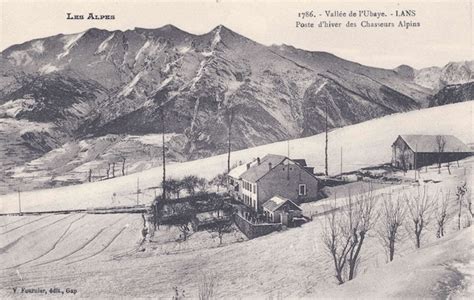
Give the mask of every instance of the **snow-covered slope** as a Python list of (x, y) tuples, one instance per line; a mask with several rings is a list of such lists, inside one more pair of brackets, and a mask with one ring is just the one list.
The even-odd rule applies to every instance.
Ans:
[[(454, 104), (393, 115), (334, 130), (329, 135), (329, 172), (334, 175), (340, 171), (340, 152), (342, 147), (343, 155), (343, 171), (349, 171), (368, 166), (389, 162), (391, 157), (391, 145), (399, 134), (453, 134), (466, 143), (474, 142), (472, 112), (474, 101)], [(137, 180), (141, 191), (140, 202), (145, 203), (151, 203), (155, 192), (150, 188), (158, 186), (161, 181), (162, 168), (158, 167), (143, 172), (104, 181), (53, 189), (25, 192), (21, 194), (21, 200), (24, 211), (84, 208), (110, 205), (114, 201), (123, 204), (132, 204), (136, 202)], [(199, 160), (170, 164), (166, 167), (167, 175), (171, 177), (180, 177), (190, 174), (195, 174), (209, 179), (226, 170), (227, 160), (226, 154)], [(310, 166), (315, 166), (317, 171), (322, 171), (324, 164), (324, 133), (313, 136), (290, 141), (290, 158), (305, 158)], [(266, 145), (233, 152), (232, 157), (232, 163), (243, 162), (270, 153), (287, 155), (287, 142), (279, 142)], [(0, 212), (18, 212), (17, 193), (0, 196)]]
[(474, 274), (473, 262), (474, 246), (472, 237), (474, 233), (474, 227), (471, 226), (458, 233), (451, 235), (436, 242), (417, 252), (410, 254), (382, 267), (374, 269), (352, 281), (330, 291), (327, 296), (334, 298), (350, 298), (354, 295), (362, 299), (382, 299), (393, 298), (404, 299), (425, 298), (448, 299), (472, 299), (474, 292), (472, 282)]

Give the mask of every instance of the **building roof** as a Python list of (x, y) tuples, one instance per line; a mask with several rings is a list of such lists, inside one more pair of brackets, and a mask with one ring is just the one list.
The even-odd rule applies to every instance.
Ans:
[(399, 135), (413, 151), (417, 152), (426, 153), (439, 152), (438, 143), (440, 136), (445, 142), (444, 148), (442, 152), (473, 152), (470, 148), (456, 137), (452, 135)]
[(243, 173), (242, 173), (240, 177), (245, 180), (251, 182), (255, 182), (258, 180), (270, 171), (269, 164), (270, 162), (273, 168), (283, 162), (287, 157), (279, 155), (267, 154), (260, 160), (260, 164), (255, 164)]
[(287, 202), (291, 202), (296, 209), (301, 210), (302, 210), (299, 206), (289, 199), (279, 196), (273, 196), (272, 198), (267, 201), (263, 204), (263, 208), (271, 212), (273, 212), (277, 210), (283, 205)]
[[(229, 172), (228, 176), (232, 177), (237, 179), (241, 177), (241, 175), (247, 171), (247, 166), (245, 163), (234, 168)], [(257, 164), (257, 161), (255, 160), (250, 163), (250, 165), (251, 167)]]

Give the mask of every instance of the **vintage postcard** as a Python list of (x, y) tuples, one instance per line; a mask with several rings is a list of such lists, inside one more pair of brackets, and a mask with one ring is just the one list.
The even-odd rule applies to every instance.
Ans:
[(473, 299), (473, 199), (474, 136), (473, 107), (474, 101), (473, 12), (472, 0), (394, 1), (250, 1), (212, 0), (190, 1), (129, 0), (73, 1), (46, 0), (0, 0), (0, 299), (45, 299), (61, 297), (104, 299), (354, 299)]

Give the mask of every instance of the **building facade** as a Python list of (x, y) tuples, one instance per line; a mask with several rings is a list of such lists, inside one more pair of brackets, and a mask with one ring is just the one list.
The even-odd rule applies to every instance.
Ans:
[(392, 145), (392, 166), (406, 170), (416, 169), (425, 166), (437, 163), (442, 163), (462, 159), (472, 154), (472, 150), (470, 148), (457, 138), (451, 135), (399, 135)]
[[(305, 160), (293, 160), (284, 156), (268, 154), (261, 159), (259, 158), (251, 163), (246, 165), (245, 171), (241, 173), (236, 177), (237, 172), (231, 172), (229, 179), (235, 183), (232, 189), (234, 189), (235, 198), (257, 213), (263, 213), (263, 204), (274, 196), (278, 195), (298, 203), (304, 202), (317, 199), (318, 194), (319, 182), (312, 172), (313, 168), (306, 166)], [(240, 191), (235, 192), (236, 181)]]

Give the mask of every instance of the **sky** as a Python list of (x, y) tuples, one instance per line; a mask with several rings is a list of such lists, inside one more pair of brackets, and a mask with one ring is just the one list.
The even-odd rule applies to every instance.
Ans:
[[(472, 4), (470, 0), (413, 1), (384, 1), (370, 2), (357, 0), (347, 1), (288, 1), (284, 2), (211, 0), (205, 1), (176, 1), (142, 0), (128, 1), (106, 0), (86, 1), (32, 0), (0, 0), (0, 50), (33, 39), (62, 33), (66, 34), (84, 31), (92, 27), (111, 30), (128, 30), (136, 27), (157, 28), (167, 24), (172, 24), (190, 33), (203, 34), (221, 24), (247, 37), (265, 45), (278, 44), (286, 44), (312, 51), (326, 51), (346, 59), (372, 66), (391, 68), (404, 64), (417, 68), (432, 66), (442, 66), (451, 61), (473, 60)], [(351, 11), (368, 10), (390, 14), (398, 10), (416, 10), (416, 16), (403, 18), (388, 17), (387, 21), (393, 21), (397, 26), (399, 20), (410, 20), (420, 23), (420, 27), (407, 29), (403, 28), (349, 28), (343, 27), (348, 20), (352, 20), (359, 25), (362, 20), (380, 23), (381, 19), (371, 18), (323, 18), (318, 16), (311, 21), (317, 24), (321, 20), (337, 21), (342, 23), (342, 28), (296, 28), (296, 21), (308, 22), (297, 17), (299, 12), (312, 11), (318, 14), (324, 14), (326, 10)], [(97, 14), (114, 14), (115, 20), (66, 20), (66, 13), (86, 15), (90, 12)]]

